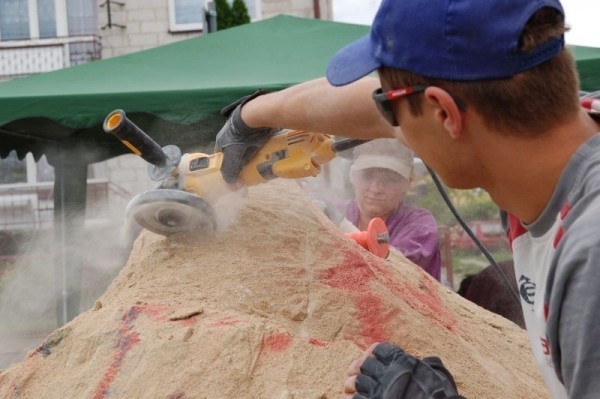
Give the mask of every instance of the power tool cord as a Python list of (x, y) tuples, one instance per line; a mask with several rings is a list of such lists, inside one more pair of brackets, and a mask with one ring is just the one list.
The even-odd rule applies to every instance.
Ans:
[(467, 224), (462, 218), (456, 209), (435, 172), (426, 165), (425, 165), (432, 178), (435, 185), (443, 199), (454, 216), (464, 230), (470, 237), (490, 263), (493, 265), (496, 270), (500, 275), (507, 286), (511, 294), (511, 296), (519, 306), (521, 306), (519, 296), (515, 289), (513, 287), (508, 277), (497, 263), (489, 252), (476, 236)]

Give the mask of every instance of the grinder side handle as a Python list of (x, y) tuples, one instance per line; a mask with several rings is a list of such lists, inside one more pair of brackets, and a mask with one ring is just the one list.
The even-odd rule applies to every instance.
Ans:
[(140, 156), (149, 163), (159, 167), (166, 166), (168, 159), (167, 155), (159, 145), (136, 125), (132, 121), (127, 118), (123, 110), (117, 109), (108, 114), (104, 121), (103, 126), (104, 131), (115, 136), (127, 147), (136, 154)]

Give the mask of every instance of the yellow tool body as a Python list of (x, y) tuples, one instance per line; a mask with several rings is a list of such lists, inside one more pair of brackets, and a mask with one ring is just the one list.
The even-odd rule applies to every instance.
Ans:
[[(271, 137), (255, 156), (242, 170), (240, 174), (240, 181), (247, 186), (253, 186), (278, 177), (295, 179), (299, 178), (316, 176), (320, 173), (321, 165), (335, 158), (336, 154), (332, 148), (334, 141), (331, 135), (291, 130), (284, 130)], [(176, 171), (179, 179), (179, 187), (187, 192), (191, 192), (201, 197), (210, 203), (214, 203), (219, 197), (230, 189), (223, 179), (221, 173), (221, 167), (224, 153), (218, 152), (213, 154), (195, 153), (184, 154)]]
[[(161, 148), (156, 142), (125, 116), (125, 111), (115, 110), (106, 117), (103, 126), (104, 131), (117, 137), (126, 147), (149, 163), (148, 175), (154, 180), (160, 182), (156, 189), (137, 194), (128, 204), (126, 214), (137, 221), (141, 226), (158, 234), (167, 235), (184, 232), (213, 230), (217, 227), (214, 205), (224, 195), (231, 192), (232, 188), (223, 179), (221, 171), (223, 160), (223, 152), (218, 152), (213, 154), (197, 153), (182, 153), (178, 146), (170, 145)], [(317, 176), (321, 170), (321, 165), (335, 158), (336, 153), (360, 144), (362, 140), (345, 140), (336, 141), (329, 134), (288, 130), (283, 130), (271, 136), (267, 142), (241, 171), (239, 178), (243, 185), (252, 186), (280, 177), (293, 179)]]

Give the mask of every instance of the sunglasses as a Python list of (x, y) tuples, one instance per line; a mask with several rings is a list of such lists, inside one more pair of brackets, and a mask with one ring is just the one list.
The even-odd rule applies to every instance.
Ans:
[[(428, 85), (415, 85), (397, 89), (395, 89), (385, 92), (380, 88), (373, 92), (372, 96), (379, 110), (385, 119), (393, 126), (400, 126), (392, 107), (392, 102), (399, 99), (415, 94), (421, 93), (425, 91)], [(452, 97), (459, 108), (464, 111), (466, 110), (466, 104), (461, 100), (453, 96)]]

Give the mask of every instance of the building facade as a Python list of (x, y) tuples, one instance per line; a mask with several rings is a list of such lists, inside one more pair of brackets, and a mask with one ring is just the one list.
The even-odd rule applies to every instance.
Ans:
[[(207, 33), (206, 12), (209, 0), (3, 0), (0, 3), (0, 81), (54, 70), (96, 60), (135, 52)], [(332, 11), (331, 0), (244, 0), (252, 21), (264, 19), (282, 13), (301, 17), (331, 19)]]

